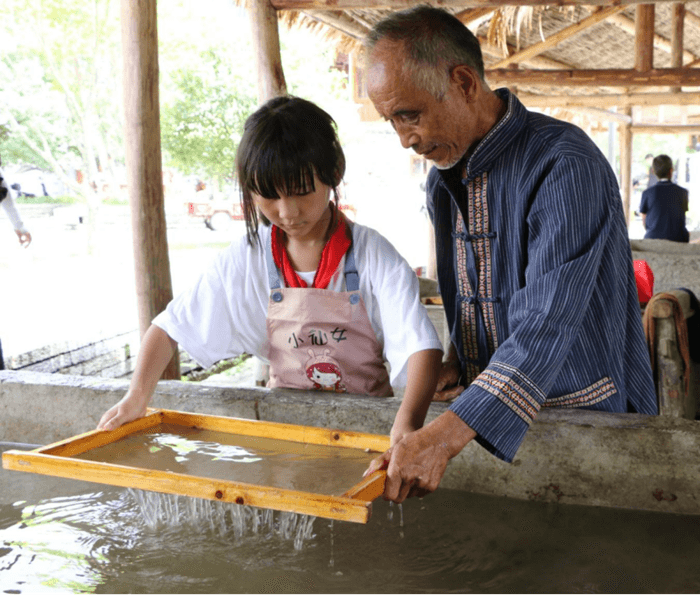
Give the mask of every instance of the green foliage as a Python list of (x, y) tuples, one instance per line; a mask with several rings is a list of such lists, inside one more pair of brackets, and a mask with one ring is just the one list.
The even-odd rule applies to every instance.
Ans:
[(164, 104), (161, 111), (161, 124), (162, 146), (168, 163), (186, 174), (195, 174), (207, 179), (217, 180), (220, 185), (234, 176), (235, 156), (245, 120), (256, 104), (255, 90), (250, 81), (245, 80), (235, 72), (233, 65), (213, 50), (207, 50), (200, 55), (201, 59), (198, 69), (189, 68), (177, 70), (172, 77), (175, 91), (173, 99)]
[(53, 197), (43, 196), (31, 197), (22, 196), (14, 198), (17, 204), (76, 204), (84, 202), (74, 196), (61, 196)]
[(121, 112), (120, 97), (121, 83), (117, 68), (121, 62), (119, 38), (118, 4), (105, 0), (7, 0), (3, 15), (6, 26), (0, 72), (4, 81), (12, 81), (2, 89), (0, 122), (9, 133), (1, 146), (7, 160), (53, 170), (68, 184), (78, 189), (71, 169), (80, 169), (86, 178), (85, 191), (90, 193), (89, 186), (101, 187), (112, 173), (108, 169), (109, 158), (121, 155)]
[[(80, 170), (86, 181), (79, 190), (95, 198), (90, 188), (115, 187), (123, 183), (124, 150), (119, 1), (109, 0), (3, 0), (3, 44), (0, 53), (0, 76), (5, 83), (0, 89), (0, 154), (5, 164), (25, 164), (56, 172), (65, 184), (78, 189), (73, 170)], [(232, 177), (234, 160), (244, 121), (257, 105), (257, 77), (246, 11), (227, 0), (170, 0), (158, 3), (158, 26), (162, 143), (165, 162), (184, 174), (201, 176), (206, 181), (221, 184)], [(340, 126), (345, 113), (356, 112), (348, 100), (345, 75), (333, 69), (333, 44), (309, 33), (281, 28), (282, 59), (289, 92), (315, 101), (335, 117)]]

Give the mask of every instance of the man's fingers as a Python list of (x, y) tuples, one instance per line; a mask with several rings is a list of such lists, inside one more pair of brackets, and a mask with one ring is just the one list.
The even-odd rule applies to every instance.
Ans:
[(456, 386), (451, 388), (439, 391), (436, 391), (432, 401), (447, 401), (457, 397), (465, 390), (463, 386)]

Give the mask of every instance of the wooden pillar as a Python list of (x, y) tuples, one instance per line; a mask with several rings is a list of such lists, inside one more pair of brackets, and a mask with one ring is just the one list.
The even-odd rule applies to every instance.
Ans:
[[(620, 149), (620, 188), (623, 205), (623, 209), (627, 226), (629, 227), (630, 221), (632, 188), (631, 181), (632, 159), (632, 136), (631, 123), (620, 123), (619, 143)], [(628, 116), (632, 117), (632, 111), (629, 107), (624, 111)]]
[[(671, 42), (671, 67), (676, 68), (681, 68), (683, 64), (684, 30), (685, 4), (678, 2), (673, 4), (672, 13)], [(681, 87), (674, 87), (670, 89), (677, 93), (681, 92)]]
[(635, 69), (641, 71), (647, 71), (653, 69), (654, 31), (654, 24), (655, 8), (654, 4), (640, 4), (636, 7), (635, 30)]
[(277, 14), (269, 0), (250, 0), (249, 9), (249, 16), (252, 34), (253, 46), (255, 52), (258, 81), (258, 99), (260, 105), (271, 98), (287, 94), (287, 88), (281, 60)]
[[(152, 319), (163, 310), (172, 298), (172, 289), (166, 233), (160, 139), (158, 55), (156, 0), (121, 0), (121, 12), (125, 125), (126, 168), (131, 214), (139, 326), (142, 338)], [(176, 355), (165, 371), (163, 378), (179, 379), (179, 361)]]

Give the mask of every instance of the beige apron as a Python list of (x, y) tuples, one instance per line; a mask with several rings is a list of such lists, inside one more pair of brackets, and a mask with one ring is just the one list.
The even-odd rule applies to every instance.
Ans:
[(344, 271), (347, 292), (310, 288), (282, 288), (278, 271), (272, 256), (271, 243), (265, 248), (271, 289), (267, 318), (267, 334), (269, 345), (270, 379), (267, 386), (385, 396), (392, 394), (388, 373), (383, 363), (382, 347), (378, 342), (359, 291), (359, 276), (356, 269), (352, 245), (346, 254)]

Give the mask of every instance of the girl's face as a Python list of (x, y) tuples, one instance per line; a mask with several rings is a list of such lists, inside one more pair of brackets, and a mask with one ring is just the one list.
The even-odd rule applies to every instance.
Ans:
[(278, 191), (279, 198), (265, 198), (254, 193), (252, 195), (253, 200), (264, 216), (272, 223), (284, 231), (288, 237), (298, 240), (307, 240), (324, 239), (331, 219), (331, 212), (329, 204), (331, 188), (321, 182), (314, 176), (314, 189), (305, 193), (286, 195)]

